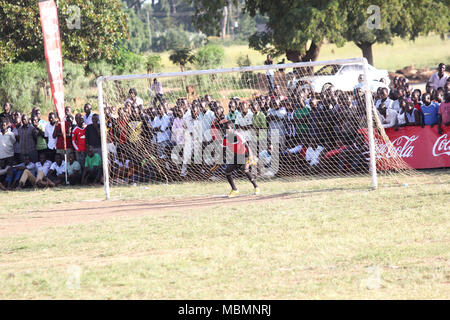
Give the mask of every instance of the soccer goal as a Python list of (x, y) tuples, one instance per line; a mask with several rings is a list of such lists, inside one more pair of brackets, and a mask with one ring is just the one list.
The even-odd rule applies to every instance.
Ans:
[[(135, 75), (101, 76), (97, 81), (101, 125), (103, 170), (106, 199), (110, 197), (110, 187), (117, 185), (204, 181), (225, 181), (225, 169), (228, 161), (234, 161), (251, 171), (258, 180), (283, 179), (311, 179), (345, 177), (367, 177), (367, 185), (374, 189), (378, 187), (378, 172), (390, 176), (408, 172), (412, 169), (401, 159), (385, 133), (374, 106), (373, 97), (378, 87), (387, 85), (363, 58), (284, 64), (272, 64), (269, 60), (265, 65), (235, 68)], [(223, 144), (223, 136), (234, 133), (233, 139), (247, 141), (247, 148), (241, 152)], [(226, 119), (232, 123), (232, 133), (222, 130)]]

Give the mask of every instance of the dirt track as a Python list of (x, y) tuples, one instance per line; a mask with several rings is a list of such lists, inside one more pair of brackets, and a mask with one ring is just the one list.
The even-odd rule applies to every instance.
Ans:
[(139, 200), (113, 200), (109, 201), (97, 200), (86, 201), (60, 205), (40, 211), (34, 211), (15, 217), (9, 217), (5, 219), (0, 219), (0, 236), (5, 236), (35, 232), (49, 227), (75, 225), (84, 224), (105, 220), (112, 218), (125, 217), (140, 216), (156, 212), (166, 212), (204, 207), (212, 207), (220, 205), (252, 202), (257, 203), (270, 201), (274, 199), (291, 198), (299, 197), (299, 194), (285, 193), (285, 194), (262, 196), (240, 196), (235, 198), (229, 199), (223, 196), (181, 199), (169, 199), (149, 201)]

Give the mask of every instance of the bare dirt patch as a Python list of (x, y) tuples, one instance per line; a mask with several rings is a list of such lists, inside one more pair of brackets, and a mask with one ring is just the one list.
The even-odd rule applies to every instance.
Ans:
[(125, 217), (142, 216), (147, 214), (185, 210), (189, 210), (204, 207), (212, 207), (220, 205), (224, 205), (253, 202), (256, 204), (278, 199), (298, 197), (300, 194), (284, 193), (285, 194), (262, 196), (241, 196), (229, 199), (224, 196), (215, 196), (196, 198), (174, 199), (142, 200), (112, 200), (108, 201), (100, 200), (95, 200), (78, 202), (63, 204), (36, 211), (31, 211), (28, 213), (9, 217), (4, 219), (0, 219), (0, 236), (9, 236), (19, 234), (36, 232), (48, 228), (59, 226), (65, 226), (85, 224), (106, 220), (113, 218)]

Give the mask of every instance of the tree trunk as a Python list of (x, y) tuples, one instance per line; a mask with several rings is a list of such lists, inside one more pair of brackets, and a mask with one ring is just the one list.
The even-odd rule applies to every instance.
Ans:
[(170, 8), (170, 13), (173, 17), (176, 13), (176, 9), (175, 0), (169, 0)]
[(361, 49), (363, 53), (363, 57), (367, 59), (368, 63), (373, 66), (373, 57), (372, 46), (373, 44), (369, 42), (364, 42), (356, 45)]
[(221, 38), (224, 39), (226, 35), (226, 31), (228, 16), (228, 9), (226, 5), (224, 8), (223, 6), (223, 12), (221, 22)]
[[(305, 54), (301, 55), (299, 50), (290, 50), (286, 51), (286, 56), (288, 60), (295, 63), (298, 62), (306, 62), (313, 61), (317, 60), (320, 50), (322, 43), (322, 42), (318, 43), (312, 42), (309, 48), (306, 52)], [(311, 67), (312, 68), (307, 68), (302, 70), (298, 70), (304, 75), (309, 74), (313, 74), (313, 68)]]

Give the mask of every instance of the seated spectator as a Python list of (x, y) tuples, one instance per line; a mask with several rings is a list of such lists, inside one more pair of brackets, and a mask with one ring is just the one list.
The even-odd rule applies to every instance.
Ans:
[(322, 151), (326, 150), (323, 146), (316, 144), (318, 143), (313, 143), (306, 149), (305, 159), (309, 164), (312, 167), (318, 166), (320, 164), (322, 156)]
[(85, 158), (85, 163), (83, 172), (82, 177), (82, 184), (94, 184), (101, 183), (102, 171), (102, 161), (101, 156), (95, 153), (93, 148), (89, 147), (87, 154)]
[(14, 158), (14, 145), (16, 141), (16, 138), (14, 134), (8, 127), (9, 123), (7, 117), (2, 118), (0, 123), (1, 127), (0, 138), (0, 161), (4, 160), (7, 164), (12, 165)]
[(438, 114), (439, 106), (436, 102), (431, 102), (431, 95), (428, 93), (424, 93), (422, 96), (422, 101), (423, 103), (421, 107), (421, 110), (423, 118), (423, 125), (429, 125), (433, 126), (438, 123)]
[(449, 77), (445, 72), (445, 65), (444, 63), (440, 63), (437, 69), (438, 71), (431, 76), (429, 80), (429, 82), (431, 86), (434, 90), (436, 90), (441, 87), (444, 87), (445, 83)]
[(48, 173), (52, 164), (52, 162), (46, 159), (46, 154), (42, 153), (39, 157), (39, 162), (35, 162), (36, 173), (36, 177), (32, 172), (27, 169), (25, 169), (20, 179), (19, 186), (22, 187), (29, 181), (34, 187), (38, 186), (39, 187), (53, 187), (54, 185), (52, 181), (47, 178)]
[(382, 103), (377, 110), (378, 110), (378, 114), (382, 125), (385, 129), (394, 127), (396, 125), (397, 119), (397, 113), (396, 111), (392, 109), (388, 109), (384, 103)]
[(8, 174), (11, 174), (11, 166), (3, 159), (1, 159), (0, 162), (0, 190), (6, 191), (7, 190), (4, 184), (5, 184), (5, 180), (7, 179)]
[(31, 159), (29, 155), (25, 155), (23, 156), (24, 162), (21, 163), (13, 166), (12, 178), (10, 181), (10, 185), (9, 183), (8, 188), (13, 189), (15, 188), (20, 190), (23, 186), (20, 185), (20, 180), (25, 170), (29, 170), (35, 177), (36, 173), (36, 168), (35, 164), (31, 161)]
[(68, 180), (70, 185), (76, 185), (81, 183), (82, 174), (80, 162), (76, 161), (76, 156), (74, 152), (71, 152), (68, 157), (68, 161), (67, 166), (66, 164), (67, 170)]
[(53, 162), (50, 168), (48, 174), (48, 178), (56, 185), (54, 186), (58, 186), (64, 183), (65, 181), (66, 163), (62, 159), (62, 155), (60, 154), (56, 154), (55, 157), (55, 162)]

